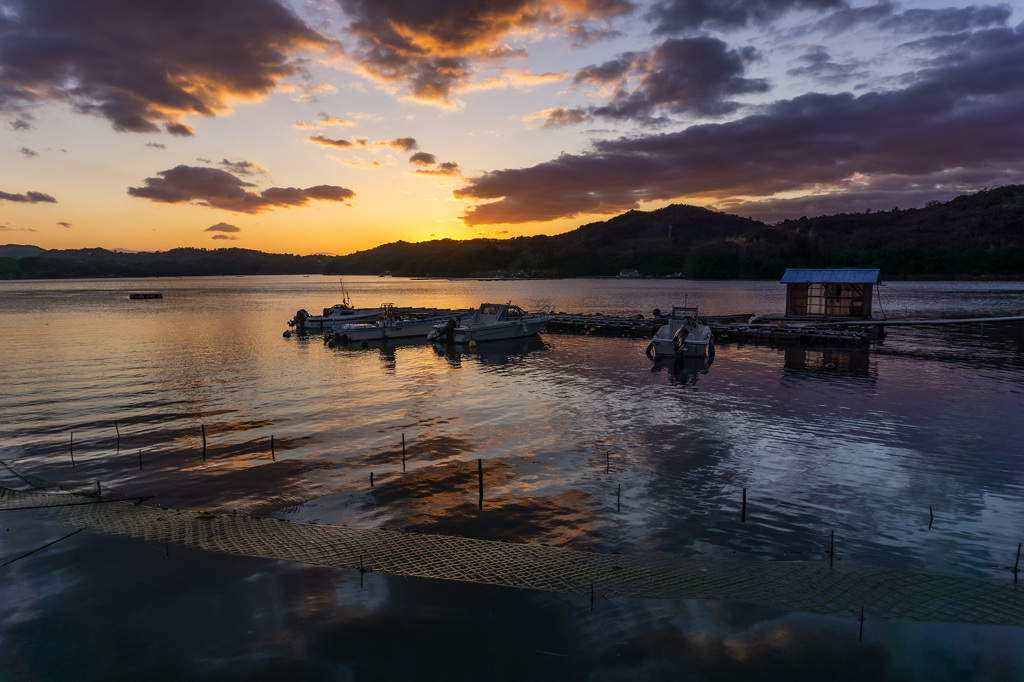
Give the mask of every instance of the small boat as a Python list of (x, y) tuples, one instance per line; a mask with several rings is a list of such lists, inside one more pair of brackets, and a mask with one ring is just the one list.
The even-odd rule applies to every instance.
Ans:
[(453, 317), (446, 322), (435, 325), (427, 339), (432, 341), (448, 341), (459, 344), (510, 339), (530, 336), (539, 333), (552, 317), (546, 313), (528, 313), (510, 302), (505, 304), (483, 303), (468, 319), (460, 320)]
[(382, 313), (382, 308), (355, 308), (351, 305), (349, 297), (342, 282), (343, 299), (341, 303), (323, 309), (322, 315), (311, 315), (304, 309), (300, 309), (288, 323), (290, 327), (295, 327), (298, 334), (311, 333), (318, 333), (344, 325), (358, 323), (369, 323), (375, 321)]
[(646, 350), (647, 355), (652, 358), (671, 357), (705, 357), (714, 354), (713, 337), (711, 329), (700, 320), (697, 307), (679, 307), (673, 306), (666, 324), (658, 329)]
[(130, 299), (160, 299), (163, 297), (161, 293), (151, 293), (146, 292), (142, 293), (131, 293), (129, 296)]
[(381, 304), (379, 317), (375, 322), (366, 324), (346, 324), (334, 329), (330, 339), (337, 343), (342, 343), (425, 337), (431, 332), (436, 325), (447, 323), (450, 318), (461, 320), (470, 316), (472, 313), (464, 313), (451, 316), (438, 316), (423, 318), (403, 319), (397, 314), (393, 303)]

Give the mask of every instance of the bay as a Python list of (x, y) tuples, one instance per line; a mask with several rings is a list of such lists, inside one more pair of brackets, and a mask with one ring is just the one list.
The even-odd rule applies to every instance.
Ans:
[[(20, 471), (68, 486), (153, 497), (146, 504), (206, 511), (248, 513), (298, 521), (434, 533), (627, 554), (665, 553), (725, 559), (825, 561), (833, 531), (840, 561), (936, 574), (1008, 580), (1024, 524), (1022, 473), (1024, 342), (1019, 324), (893, 329), (884, 341), (861, 350), (720, 344), (710, 366), (650, 362), (643, 351), (649, 339), (556, 335), (449, 352), (424, 343), (329, 349), (317, 338), (283, 338), (286, 322), (300, 307), (315, 312), (342, 299), (337, 278), (294, 276), (2, 282), (0, 286), (0, 458)], [(263, 679), (288, 670), (297, 679), (666, 679), (742, 679), (1012, 679), (1024, 673), (1020, 628), (890, 621), (869, 623), (861, 643), (858, 622), (733, 602), (599, 598), (593, 610), (582, 597), (315, 568), (284, 562), (217, 556), (84, 533), (5, 568), (3, 598), (12, 606), (0, 622), (0, 650), (19, 654), (21, 679), (59, 679), (73, 665), (78, 679), (160, 678)], [(527, 309), (645, 316), (685, 302), (709, 314), (778, 312), (786, 299), (780, 283), (610, 279), (492, 281), (346, 277), (342, 283), (356, 306), (474, 307), (484, 301), (511, 301)], [(882, 311), (891, 318), (1020, 315), (1024, 304), (1022, 283), (899, 282), (881, 288)], [(2, 554), (5, 560), (61, 536), (64, 530), (24, 512), (6, 512)], [(477, 460), (485, 472), (485, 506), (477, 509)], [(163, 299), (130, 300), (129, 292), (159, 290)], [(744, 488), (748, 499), (747, 520), (739, 522)]]

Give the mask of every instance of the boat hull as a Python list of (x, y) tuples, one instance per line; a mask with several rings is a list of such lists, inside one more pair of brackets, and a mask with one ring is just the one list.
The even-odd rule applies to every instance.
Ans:
[(520, 322), (509, 321), (497, 323), (461, 326), (453, 330), (451, 340), (455, 343), (468, 343), (472, 341), (480, 342), (504, 340), (525, 337), (539, 333), (547, 323), (549, 318), (545, 317), (543, 319), (527, 320)]
[(400, 321), (389, 324), (364, 324), (346, 325), (339, 327), (333, 331), (344, 341), (353, 342), (426, 337), (437, 324), (449, 318), (431, 318), (429, 319)]

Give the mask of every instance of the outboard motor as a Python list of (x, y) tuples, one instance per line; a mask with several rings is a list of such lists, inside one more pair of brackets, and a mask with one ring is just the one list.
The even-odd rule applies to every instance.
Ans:
[(444, 328), (440, 331), (439, 338), (444, 338), (448, 343), (452, 342), (454, 330), (459, 325), (459, 320), (456, 316), (449, 319)]
[(304, 309), (300, 309), (296, 313), (293, 319), (288, 322), (289, 326), (295, 327), (297, 332), (300, 336), (306, 334), (305, 323), (307, 318), (309, 317), (308, 313)]

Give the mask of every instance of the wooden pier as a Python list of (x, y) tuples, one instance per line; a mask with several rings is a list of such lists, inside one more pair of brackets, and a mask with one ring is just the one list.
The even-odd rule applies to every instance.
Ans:
[[(873, 320), (798, 321), (781, 318), (769, 321), (752, 321), (755, 315), (700, 316), (712, 330), (716, 343), (742, 342), (781, 345), (829, 345), (862, 346), (883, 338), (887, 327), (1024, 322), (1024, 316), (952, 319)], [(547, 325), (547, 332), (554, 333), (611, 336), (650, 337), (668, 320), (663, 317), (645, 317), (641, 315), (622, 317), (594, 314), (573, 314), (557, 313)]]

